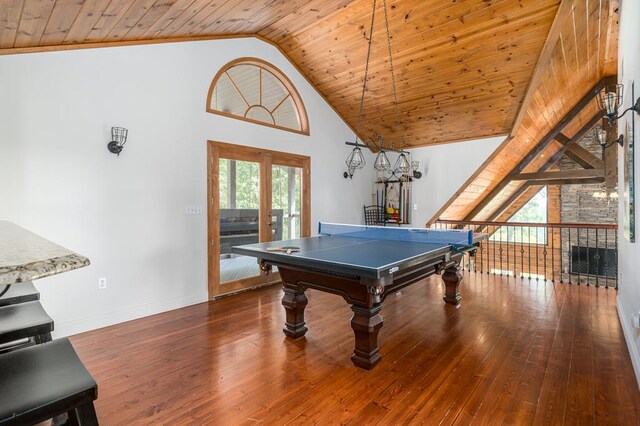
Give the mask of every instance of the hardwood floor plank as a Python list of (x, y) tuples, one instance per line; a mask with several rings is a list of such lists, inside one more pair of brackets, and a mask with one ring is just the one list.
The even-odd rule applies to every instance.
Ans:
[[(362, 408), (348, 421), (352, 424), (365, 424), (369, 421), (382, 418), (391, 423), (408, 420), (407, 416), (414, 416), (418, 414), (419, 408), (415, 409), (410, 412), (402, 412), (406, 416), (402, 420), (390, 417), (386, 418), (392, 413), (396, 413), (395, 408), (411, 401), (419, 407), (426, 396), (434, 393), (440, 386), (449, 385), (448, 380), (452, 377), (460, 377), (467, 368), (476, 363), (471, 359), (483, 356), (482, 350), (472, 346), (466, 349), (460, 344), (461, 340), (472, 339), (474, 335), (480, 335), (479, 339), (485, 337), (489, 340), (496, 339), (505, 331), (487, 324), (478, 324), (479, 327), (472, 329), (466, 329), (459, 326), (451, 336), (445, 340), (444, 345), (440, 349), (436, 347), (434, 352), (438, 354), (431, 362), (427, 362), (419, 357), (415, 357), (415, 363), (400, 370), (411, 372), (398, 377), (367, 404), (359, 404)], [(423, 348), (422, 351), (429, 352), (434, 349)], [(353, 403), (348, 406), (353, 409)], [(457, 360), (459, 364), (455, 365)]]
[(444, 289), (439, 277), (431, 277), (386, 298), (381, 314), (385, 322), (379, 336), (382, 361), (371, 371), (358, 370), (350, 361), (354, 340), (350, 324), (351, 310), (341, 297), (309, 290), (305, 317), (309, 330), (303, 339), (290, 340), (281, 333), (285, 317), (278, 285), (129, 322), (71, 337), (77, 352), (100, 386), (100, 396), (95, 405), (101, 424), (237, 425), (242, 424), (460, 424), (588, 424), (619, 425), (636, 424), (640, 414), (640, 395), (617, 317), (616, 290), (468, 273), (461, 286), (462, 304), (457, 308), (442, 303)]
[(592, 289), (581, 286), (578, 290), (580, 296), (578, 307), (581, 313), (575, 320), (576, 331), (573, 344), (573, 354), (570, 366), (568, 388), (568, 398), (565, 416), (565, 421), (570, 424), (594, 424), (595, 398), (594, 384), (593, 345), (590, 330), (590, 322), (592, 301), (591, 297)]
[[(447, 349), (433, 346), (437, 343), (437, 337), (431, 327), (438, 325), (442, 327), (446, 326), (445, 322), (456, 311), (445, 305), (434, 306), (434, 301), (430, 300), (426, 303), (439, 311), (443, 314), (429, 324), (425, 315), (425, 321), (405, 321), (398, 333), (393, 334), (403, 337), (399, 344), (391, 347), (393, 351), (388, 354), (383, 353), (383, 357), (393, 360), (393, 365), (388, 369), (384, 370), (384, 376), (379, 378), (376, 374), (383, 373), (377, 369), (368, 373), (365, 377), (369, 383), (375, 383), (375, 386), (368, 385), (363, 392), (362, 388), (350, 385), (342, 397), (338, 400), (334, 398), (327, 400), (323, 399), (322, 403), (313, 405), (313, 408), (302, 413), (293, 422), (321, 421), (325, 419), (331, 419), (331, 422), (346, 422), (380, 392), (393, 385), (398, 376), (403, 377), (400, 372), (408, 372), (408, 377), (412, 377), (420, 371), (414, 365), (433, 365), (432, 361)], [(407, 314), (407, 309), (399, 310), (390, 310), (389, 321), (397, 321)], [(417, 299), (418, 303), (411, 302), (411, 307), (425, 313), (423, 300)], [(416, 343), (417, 337), (422, 335), (423, 339)], [(402, 298), (402, 291), (394, 296)], [(381, 337), (385, 337), (384, 329)], [(410, 309), (412, 316), (415, 312)], [(447, 341), (445, 345), (451, 346)], [(453, 329), (448, 331), (454, 333)]]
[(556, 424), (563, 423), (566, 406), (570, 364), (573, 354), (573, 342), (576, 330), (572, 328), (575, 309), (570, 303), (564, 303), (560, 317), (567, 322), (559, 321), (544, 378), (541, 393), (538, 400), (534, 423), (547, 424)]
[[(596, 332), (593, 336), (593, 342), (594, 354), (599, 355), (594, 360), (594, 368), (597, 374), (594, 378), (595, 398), (595, 412), (596, 424), (625, 424), (623, 418), (620, 402), (621, 397), (616, 380), (616, 351), (612, 344), (619, 338), (616, 332), (612, 334), (609, 320), (610, 312), (615, 312), (615, 307), (608, 298), (600, 296), (596, 317)], [(618, 322), (617, 313), (612, 322)], [(608, 291), (604, 290), (605, 296), (609, 296)]]

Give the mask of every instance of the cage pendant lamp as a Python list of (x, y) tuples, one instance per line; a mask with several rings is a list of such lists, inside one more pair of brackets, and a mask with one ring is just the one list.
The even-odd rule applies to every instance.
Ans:
[(384, 171), (388, 170), (391, 166), (391, 164), (385, 152), (386, 151), (381, 150), (377, 155), (375, 160), (374, 167), (377, 171)]
[(356, 146), (349, 155), (345, 161), (345, 163), (348, 169), (347, 176), (351, 179), (356, 169), (362, 169), (366, 164), (363, 154), (360, 148)]
[(401, 153), (398, 157), (395, 164), (394, 169), (395, 173), (407, 174), (412, 168), (411, 164), (404, 153)]
[(352, 167), (355, 169), (362, 169), (366, 164), (364, 157), (360, 148), (359, 147), (355, 147), (350, 154), (345, 162), (348, 167)]

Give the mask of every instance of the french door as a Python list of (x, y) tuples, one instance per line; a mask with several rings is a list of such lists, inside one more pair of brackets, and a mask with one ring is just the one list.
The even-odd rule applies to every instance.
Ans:
[(208, 291), (211, 298), (278, 281), (280, 276), (275, 269), (269, 276), (262, 275), (255, 258), (237, 255), (231, 252), (231, 247), (238, 245), (310, 236), (310, 157), (218, 142), (208, 141)]

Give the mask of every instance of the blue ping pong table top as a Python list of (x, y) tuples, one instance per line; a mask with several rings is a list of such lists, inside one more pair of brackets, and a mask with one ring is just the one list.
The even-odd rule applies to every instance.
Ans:
[[(452, 250), (452, 246), (462, 246), (467, 247), (473, 243), (472, 231), (457, 231), (451, 232), (418, 228), (394, 228), (320, 223), (318, 236), (280, 241), (266, 242), (233, 247), (232, 252), (238, 254), (252, 256), (268, 263), (272, 261), (278, 263), (373, 278), (380, 278), (395, 272), (444, 255)], [(300, 247), (299, 251), (289, 253), (266, 250), (271, 247), (287, 247), (285, 246)]]

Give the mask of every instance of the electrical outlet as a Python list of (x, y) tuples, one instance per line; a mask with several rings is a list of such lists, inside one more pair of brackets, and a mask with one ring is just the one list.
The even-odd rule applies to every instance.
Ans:
[(107, 282), (106, 278), (99, 278), (98, 281), (98, 289), (101, 290), (106, 289), (107, 287)]
[(418, 209), (418, 204), (414, 204), (413, 206), (413, 210), (417, 211)]

